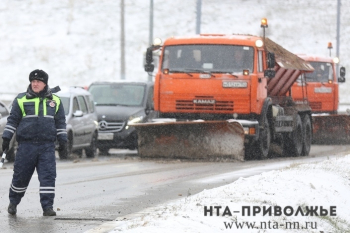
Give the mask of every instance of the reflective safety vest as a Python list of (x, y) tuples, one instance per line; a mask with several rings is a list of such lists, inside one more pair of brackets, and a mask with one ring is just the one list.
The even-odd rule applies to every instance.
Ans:
[[(24, 117), (29, 116), (38, 116), (39, 114), (39, 112), (40, 98), (26, 99), (28, 98), (24, 95), (22, 98), (18, 99), (17, 98), (18, 104), (22, 112), (22, 116)], [(46, 115), (54, 116), (57, 112), (59, 108), (60, 102), (61, 102), (60, 98), (54, 95), (52, 95), (52, 100), (47, 98), (44, 98), (43, 101), (43, 116), (48, 116)], [(34, 104), (34, 108), (35, 112), (33, 113), (27, 113), (24, 106), (29, 103), (30, 104)], [(48, 115), (47, 106), (47, 101), (49, 101), (49, 106), (53, 107), (51, 108), (55, 107), (55, 111), (54, 114), (50, 113)]]
[(20, 93), (16, 98), (12, 105), (11, 113), (7, 119), (7, 123), (2, 137), (4, 138), (11, 139), (15, 133), (16, 135), (16, 139), (18, 143), (27, 142), (41, 143), (48, 142), (54, 142), (57, 140), (60, 142), (66, 142), (67, 140), (65, 112), (59, 97), (55, 95), (52, 95), (52, 99), (35, 97), (36, 98), (27, 98), (25, 93)]

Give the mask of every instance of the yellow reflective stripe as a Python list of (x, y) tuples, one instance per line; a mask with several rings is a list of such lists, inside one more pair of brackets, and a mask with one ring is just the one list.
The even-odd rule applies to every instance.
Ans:
[[(24, 103), (27, 102), (34, 102), (35, 104), (35, 115), (38, 116), (39, 114), (39, 107), (40, 99), (38, 98), (31, 99), (27, 99), (26, 96), (21, 97), (23, 98), (18, 98), (17, 101), (22, 113), (22, 116), (25, 117), (26, 115), (24, 108)], [(55, 95), (53, 95), (53, 99), (56, 103), (56, 106), (55, 113), (57, 113), (61, 100), (60, 102), (60, 98)], [(49, 99), (45, 98), (43, 102), (43, 114), (44, 116), (47, 115), (47, 107), (46, 105), (48, 100), (50, 101)]]
[(26, 113), (24, 112), (24, 108), (23, 103), (25, 98), (26, 100), (26, 96), (21, 97), (23, 98), (17, 99), (17, 100), (20, 110), (21, 108), (22, 116), (26, 116)]
[(34, 102), (35, 104), (35, 115), (38, 115), (39, 111), (38, 107), (39, 105), (39, 100), (38, 98), (32, 99), (27, 99), (26, 96), (21, 97), (23, 98), (17, 99), (17, 101), (19, 106), (21, 110), (23, 118), (25, 115), (26, 117), (26, 114), (24, 108), (24, 103), (27, 102)]
[(47, 101), (48, 99), (47, 98), (43, 99), (46, 101), (43, 101), (43, 116), (47, 115)]
[(53, 99), (56, 103), (56, 114), (59, 108), (60, 102), (60, 98), (55, 95), (51, 95), (53, 96)]

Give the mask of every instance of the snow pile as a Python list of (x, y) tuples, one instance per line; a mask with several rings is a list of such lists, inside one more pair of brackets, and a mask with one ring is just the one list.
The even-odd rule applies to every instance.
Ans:
[[(285, 169), (268, 172), (247, 178), (242, 178), (231, 184), (210, 190), (205, 190), (198, 194), (161, 206), (149, 209), (132, 216), (126, 216), (127, 219), (117, 219), (115, 229), (109, 232), (141, 233), (146, 232), (158, 233), (185, 232), (196, 233), (231, 232), (320, 232), (349, 232), (350, 226), (350, 203), (349, 199), (350, 187), (350, 155), (336, 157), (319, 163), (309, 164), (296, 164)], [(282, 214), (280, 215), (276, 212), (267, 212), (263, 215), (263, 208), (266, 212), (270, 208), (281, 208)], [(243, 211), (245, 205), (251, 211), (249, 216), (247, 210)], [(217, 214), (218, 206), (221, 206), (218, 217)], [(205, 208), (207, 209), (207, 216), (204, 216)], [(210, 207), (212, 207), (212, 216), (210, 216)], [(255, 207), (256, 214), (252, 214)], [(323, 213), (322, 209), (328, 211)], [(226, 227), (231, 224), (231, 228)], [(261, 212), (257, 213), (260, 208)]]

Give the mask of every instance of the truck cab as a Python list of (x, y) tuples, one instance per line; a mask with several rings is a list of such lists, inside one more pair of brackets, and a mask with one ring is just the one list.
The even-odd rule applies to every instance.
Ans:
[(198, 36), (188, 37), (176, 37), (167, 39), (163, 44), (159, 67), (155, 79), (155, 110), (159, 111), (162, 117), (167, 117), (193, 119), (223, 119), (232, 118), (232, 114), (236, 113), (239, 117), (251, 114), (260, 114), (263, 103), (267, 95), (267, 77), (263, 73), (267, 69), (265, 52), (260, 37), (245, 35), (228, 35), (202, 34)]
[[(306, 101), (295, 105), (290, 94), (290, 88), (301, 73), (313, 71), (312, 66), (308, 63), (269, 39), (251, 35), (234, 34), (230, 35), (214, 34), (201, 34), (189, 37), (175, 37), (169, 38), (162, 44), (154, 44), (147, 49), (145, 71), (150, 72), (154, 71), (153, 56), (155, 50), (161, 50), (158, 69), (155, 76), (154, 103), (155, 110), (159, 112), (160, 118), (174, 118), (177, 122), (184, 121), (197, 121), (193, 124), (187, 123), (184, 129), (191, 131), (196, 131), (198, 120), (206, 121), (208, 126), (201, 127), (208, 129), (207, 136), (214, 131), (210, 127), (210, 121), (225, 121), (234, 120), (242, 126), (244, 133), (244, 142), (246, 150), (255, 157), (264, 158), (269, 157), (270, 145), (273, 141), (280, 144), (297, 155), (308, 155), (310, 148), (312, 122), (310, 118), (311, 109)], [(157, 143), (176, 138), (184, 141), (175, 144), (183, 143), (185, 148), (188, 142), (182, 132), (176, 128), (183, 123), (174, 123), (168, 126), (175, 136), (169, 135), (167, 140), (160, 134), (149, 148), (157, 147)], [(144, 127), (139, 124), (139, 128), (143, 127), (145, 139), (156, 126)], [(172, 155), (179, 154), (174, 146)]]
[(295, 101), (302, 101), (306, 99), (308, 100), (313, 113), (323, 113), (336, 114), (338, 109), (339, 101), (339, 83), (345, 82), (345, 67), (340, 68), (343, 70), (341, 76), (337, 77), (336, 66), (336, 60), (329, 57), (315, 56), (302, 54), (298, 56), (309, 62), (314, 69), (314, 71), (310, 73), (306, 73), (300, 76), (297, 81), (293, 84), (292, 91), (292, 95)]

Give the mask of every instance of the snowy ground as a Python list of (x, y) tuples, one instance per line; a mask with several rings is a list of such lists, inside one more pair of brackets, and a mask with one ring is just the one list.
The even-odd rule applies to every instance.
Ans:
[[(343, 233), (350, 232), (350, 202), (349, 198), (350, 190), (350, 154), (342, 156), (331, 156), (325, 161), (312, 164), (295, 164), (287, 168), (268, 172), (247, 178), (242, 178), (231, 184), (210, 190), (206, 190), (196, 195), (185, 197), (177, 201), (145, 210), (132, 216), (126, 216), (127, 219), (118, 219), (114, 222), (107, 224), (114, 226), (114, 230), (109, 232), (140, 233), (181, 233), (187, 232), (192, 233), (239, 232), (259, 233), (264, 232), (271, 233), (284, 232)], [(263, 209), (268, 210), (270, 207), (277, 210), (276, 212), (267, 212), (263, 215)], [(282, 209), (282, 214), (278, 214), (278, 207)], [(211, 217), (209, 210), (211, 206), (213, 210)], [(250, 216), (246, 210), (245, 207), (250, 209)], [(204, 213), (206, 207), (208, 211), (206, 217)], [(88, 232), (98, 232), (92, 230)]]
[[(289, 232), (350, 232), (349, 175), (350, 155), (315, 164), (307, 165), (296, 165), (291, 168), (280, 171), (273, 171), (249, 178), (239, 180), (233, 184), (212, 190), (207, 190), (197, 195), (187, 197), (179, 201), (156, 207), (132, 220), (116, 222), (115, 232), (174, 232), (178, 233), (187, 232), (283, 232), (283, 230), (249, 230), (225, 229), (224, 222), (234, 222), (241, 223), (245, 221), (259, 225), (265, 222), (284, 224), (288, 221), (298, 223), (303, 227), (307, 221), (314, 223), (310, 228), (317, 224), (317, 229), (301, 230), (285, 230)], [(110, 0), (62, 0), (58, 1), (38, 0), (2, 0), (0, 7), (0, 72), (7, 85), (0, 85), (0, 99), (13, 99), (12, 93), (24, 92), (29, 84), (28, 73), (37, 68), (47, 71), (50, 75), (49, 86), (89, 85), (92, 81), (111, 81), (120, 79), (120, 1)], [(314, 54), (328, 56), (330, 51), (326, 48), (328, 41), (333, 43), (332, 57), (336, 53), (336, 28), (337, 0), (202, 0), (201, 33), (239, 33), (261, 35), (260, 18), (267, 17), (269, 21), (268, 36), (292, 52)], [(149, 43), (149, 1), (145, 0), (125, 0), (126, 80), (144, 80), (148, 78), (142, 67), (143, 54)], [(196, 9), (196, 0), (154, 0), (154, 37), (166, 38), (179, 35), (195, 35)], [(315, 207), (329, 208), (335, 205), (337, 216), (260, 216), (243, 216), (242, 206), (274, 206), (298, 208)], [(348, 43), (350, 36), (350, 1), (342, 0), (340, 43), (341, 64), (350, 70), (350, 47)], [(205, 206), (228, 206), (235, 211), (241, 211), (231, 216), (204, 216), (203, 211)], [(340, 87), (341, 102), (350, 103), (349, 81)]]

